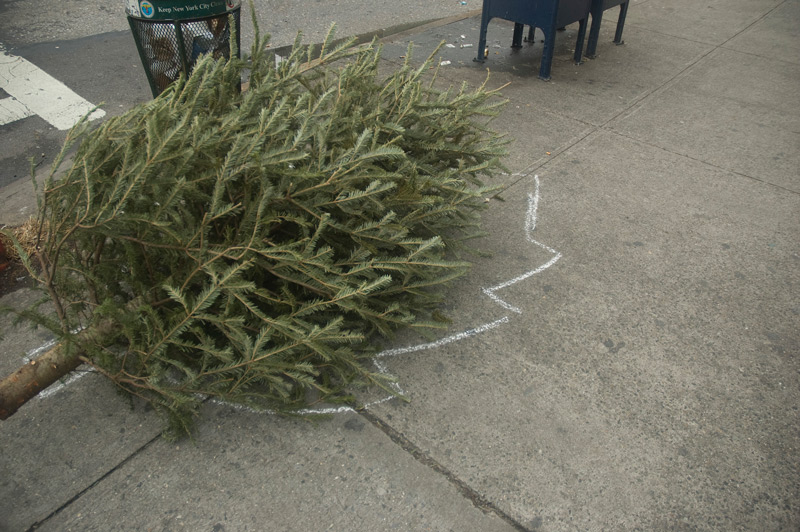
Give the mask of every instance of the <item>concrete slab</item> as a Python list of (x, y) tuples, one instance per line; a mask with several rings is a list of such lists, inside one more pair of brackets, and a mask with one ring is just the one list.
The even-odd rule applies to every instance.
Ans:
[[(107, 380), (82, 370), (74, 372), (61, 383), (52, 386), (20, 409), (14, 416), (0, 423), (0, 531), (25, 530), (44, 519), (84, 490), (146, 443), (160, 434), (160, 424), (151, 411), (140, 404), (132, 405), (120, 396)], [(0, 321), (3, 351), (0, 357), (0, 376), (5, 377), (25, 363), (26, 356), (37, 357), (52, 345), (52, 335), (41, 329), (33, 331), (25, 325), (13, 327), (11, 317)], [(0, 305), (20, 309), (30, 306), (40, 295), (29, 289), (21, 289), (0, 298)]]
[(800, 83), (800, 67), (795, 64), (724, 49), (718, 49), (664, 88), (624, 113), (611, 124), (614, 130), (676, 152), (795, 191), (800, 191), (797, 175), (800, 159), (798, 136), (800, 129), (800, 93), (796, 90)]
[[(536, 110), (536, 103), (518, 99), (510, 99), (504, 111), (492, 124), (496, 129), (502, 129), (513, 141), (508, 145), (509, 154), (502, 162), (514, 173), (519, 174), (532, 166), (536, 167), (545, 163), (562, 150), (578, 142), (594, 129), (591, 125), (542, 109)], [(506, 91), (501, 92), (506, 97)]]
[[(799, 343), (800, 311), (796, 294), (800, 279), (796, 230), (800, 205), (796, 195), (609, 133), (597, 133), (544, 167), (535, 238), (564, 254), (548, 271), (497, 294), (521, 310), (500, 327), (429, 351), (406, 354), (386, 365), (404, 384), (411, 403), (392, 402), (373, 407), (377, 414), (528, 529), (790, 529), (798, 525), (800, 439), (796, 430), (800, 401), (800, 381), (795, 358)], [(498, 278), (515, 276), (540, 259), (524, 260), (525, 181), (505, 193), (506, 205), (486, 216), (497, 255), (472, 278), (474, 295), (489, 281), (479, 277), (494, 269)], [(473, 308), (459, 303), (458, 328), (476, 320)]]
[[(541, 33), (537, 33), (536, 43), (525, 43), (520, 50), (510, 49), (512, 25), (499, 19), (493, 20), (489, 26), (487, 41), (489, 51), (488, 60), (481, 64), (473, 62), (479, 37), (480, 18), (470, 18), (429, 32), (386, 44), (387, 58), (403, 55), (410, 40), (419, 47), (414, 56), (423, 60), (442, 40), (456, 47), (442, 49), (438, 56), (451, 64), (441, 67), (440, 75), (457, 82), (466, 81), (476, 85), (482, 83), (489, 69), (493, 86), (509, 84), (503, 91), (504, 96), (526, 106), (530, 105), (533, 118), (540, 109), (592, 125), (603, 124), (668, 81), (711, 51), (712, 47), (642, 30), (634, 26), (625, 29), (625, 46), (616, 46), (602, 39), (598, 47), (598, 58), (576, 66), (572, 61), (577, 30), (577, 23), (557, 35), (551, 82), (543, 82), (537, 78), (542, 51)], [(613, 31), (613, 25), (605, 25), (604, 32)], [(461, 49), (461, 44), (473, 46)]]
[[(53, 337), (49, 332), (41, 328), (33, 329), (26, 323), (14, 324), (14, 315), (4, 315), (4, 319), (0, 320), (0, 338), (2, 338), (3, 352), (0, 358), (0, 375), (7, 375), (18, 369), (24, 362), (25, 356), (33, 350), (51, 342)], [(36, 302), (42, 295), (27, 287), (7, 294), (0, 299), (0, 307), (22, 310), (28, 308)]]
[[(780, 327), (783, 322), (788, 333), (798, 323), (798, 298), (791, 288), (800, 281), (797, 265), (800, 248), (795, 234), (800, 220), (800, 200), (797, 195), (743, 176), (726, 172), (608, 132), (598, 132), (547, 167), (555, 188), (541, 216), (568, 231), (563, 242), (557, 235), (547, 238), (555, 248), (567, 247), (570, 236), (583, 231), (571, 226), (595, 227), (595, 245), (577, 251), (579, 264), (593, 264), (606, 245), (624, 251), (625, 258), (609, 269), (610, 276), (636, 276), (658, 281), (663, 288), (673, 292), (695, 291), (711, 298), (707, 303), (720, 306), (720, 316), (740, 318), (739, 327), (748, 327), (746, 317), (769, 327)], [(724, 303), (727, 296), (743, 299), (741, 305)], [(761, 323), (764, 317), (774, 313), (776, 321)], [(654, 236), (660, 243), (655, 246), (649, 245), (647, 239)], [(750, 327), (747, 334), (751, 336), (756, 332)]]
[(100, 478), (116, 467), (148, 442), (160, 436), (160, 423), (152, 413), (139, 404), (133, 407), (119, 396), (109, 381), (92, 373), (65, 387), (55, 386), (24, 406), (13, 416), (0, 424), (0, 530), (26, 530), (40, 522), (94, 484)]
[(238, 411), (223, 407), (209, 407), (205, 413), (211, 421), (201, 427), (195, 443), (170, 444), (160, 439), (148, 445), (69, 506), (38, 528), (43, 531), (171, 530), (175, 529), (224, 531), (269, 530), (299, 531), (318, 530), (432, 530), (509, 532), (515, 529), (498, 517), (480, 512), (444, 478), (420, 463), (356, 413), (315, 424)]
[(8, 185), (0, 188), (0, 227), (9, 226), (18, 226), (24, 223), (37, 213), (37, 208), (36, 197), (31, 178), (15, 179), (18, 177), (14, 175), (14, 180)]
[(800, 17), (800, 5), (796, 2), (784, 2), (757, 22), (726, 43), (723, 47), (743, 52), (794, 63), (800, 63), (800, 54), (794, 53), (800, 45), (800, 29), (796, 22)]
[(645, 30), (653, 34), (658, 33), (705, 44), (720, 45), (745, 30), (771, 10), (783, 3), (783, 0), (707, 0), (701, 3), (691, 0), (676, 0), (668, 2), (644, 0), (632, 4), (627, 15), (626, 32), (629, 25)]

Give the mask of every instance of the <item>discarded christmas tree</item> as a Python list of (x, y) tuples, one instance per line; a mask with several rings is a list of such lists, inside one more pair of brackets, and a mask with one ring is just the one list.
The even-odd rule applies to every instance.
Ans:
[[(488, 192), (481, 180), (499, 170), (504, 141), (484, 125), (503, 103), (485, 88), (439, 91), (427, 77), (432, 61), (415, 69), (408, 60), (386, 79), (378, 78), (379, 47), (347, 43), (332, 48), (332, 32), (316, 53), (297, 43), (291, 56), (276, 66), (259, 37), (248, 61), (202, 59), (189, 79), (180, 81), (156, 99), (89, 131), (85, 122), (71, 132), (68, 143), (81, 142), (66, 172), (55, 172), (40, 192), (39, 240), (31, 254), (18, 247), (26, 265), (57, 311), (51, 319), (33, 309), (23, 315), (57, 332), (61, 344), (57, 364), (89, 363), (125, 391), (151, 402), (167, 418), (172, 435), (189, 431), (197, 408), (205, 397), (288, 412), (310, 401), (354, 401), (347, 391), (356, 385), (385, 385), (385, 376), (373, 374), (366, 363), (380, 337), (402, 327), (442, 327), (435, 312), (445, 283), (463, 274), (468, 265), (449, 256), (447, 251), (475, 234), (479, 211)], [(238, 90), (242, 72), (249, 72), (249, 90)]]

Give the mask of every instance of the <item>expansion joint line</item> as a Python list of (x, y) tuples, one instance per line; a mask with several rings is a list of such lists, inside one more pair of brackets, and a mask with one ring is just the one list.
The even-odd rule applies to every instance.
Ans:
[(477, 508), (483, 512), (497, 516), (519, 532), (531, 532), (485, 497), (479, 493), (441, 464), (426, 453), (401, 433), (374, 414), (365, 409), (361, 409), (357, 412), (375, 427), (383, 432), (396, 444), (411, 455), (415, 460), (443, 476), (461, 495), (469, 500)]

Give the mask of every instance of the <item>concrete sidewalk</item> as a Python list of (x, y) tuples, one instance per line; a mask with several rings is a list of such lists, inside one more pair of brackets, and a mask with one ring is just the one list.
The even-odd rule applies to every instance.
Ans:
[[(50, 391), (0, 425), (0, 530), (415, 531), (729, 530), (800, 530), (800, 107), (800, 2), (793, 0), (631, 0), (622, 46), (612, 45), (615, 15), (605, 15), (597, 58), (576, 67), (571, 61), (577, 26), (558, 35), (551, 83), (537, 79), (541, 42), (510, 51), (511, 25), (496, 20), (490, 25), (488, 62), (473, 63), (480, 19), (471, 18), (392, 40), (384, 48), (385, 69), (402, 60), (408, 41), (416, 42), (420, 61), (443, 39), (457, 47), (441, 49), (440, 82), (479, 84), (491, 69), (490, 87), (501, 87), (510, 104), (494, 125), (513, 136), (502, 202), (493, 202), (485, 217), (483, 246), (494, 258), (476, 260), (470, 276), (453, 286), (445, 311), (455, 321), (447, 336), (433, 343), (405, 336), (380, 361), (398, 380), (411, 402), (389, 401), (316, 423), (282, 419), (207, 403), (195, 440), (171, 444), (160, 438), (158, 419), (139, 405), (129, 406), (107, 382), (92, 374)], [(22, 355), (48, 340), (3, 324), (2, 374), (18, 366)], [(20, 305), (29, 295), (21, 290), (3, 299)]]

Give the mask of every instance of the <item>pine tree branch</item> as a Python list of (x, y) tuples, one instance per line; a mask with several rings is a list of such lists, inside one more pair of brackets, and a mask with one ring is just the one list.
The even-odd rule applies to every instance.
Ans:
[[(498, 110), (485, 88), (440, 91), (424, 79), (434, 59), (414, 68), (408, 61), (385, 80), (378, 78), (379, 50), (374, 44), (355, 48), (351, 42), (335, 46), (332, 31), (318, 50), (296, 44), (288, 59), (276, 66), (258, 36), (250, 61), (201, 59), (189, 79), (181, 79), (152, 102), (137, 107), (89, 132), (85, 123), (67, 139), (81, 142), (63, 177), (55, 179), (56, 166), (40, 197), (40, 245), (36, 252), (39, 279), (55, 304), (57, 317), (35, 318), (69, 342), (49, 359), (28, 366), (15, 379), (27, 396), (80, 362), (87, 362), (123, 389), (151, 402), (174, 430), (187, 432), (203, 395), (285, 410), (304, 405), (307, 390), (317, 390), (320, 400), (344, 400), (344, 390), (352, 383), (385, 385), (362, 364), (376, 333), (388, 336), (400, 327), (442, 327), (434, 312), (445, 284), (463, 274), (469, 265), (449, 258), (449, 247), (474, 235), (485, 190), (480, 180), (501, 168), (498, 161), (505, 142), (482, 123)], [(238, 90), (244, 68), (251, 74), (247, 92)], [(75, 336), (68, 333), (78, 323), (96, 324)], [(55, 373), (41, 376), (35, 371), (49, 367)]]

